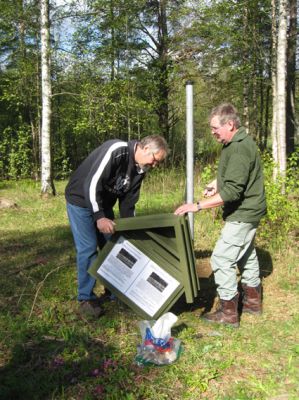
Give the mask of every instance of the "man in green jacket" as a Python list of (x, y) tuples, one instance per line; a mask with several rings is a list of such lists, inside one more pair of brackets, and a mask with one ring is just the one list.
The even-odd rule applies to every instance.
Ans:
[(259, 265), (254, 245), (255, 233), (261, 218), (266, 214), (266, 205), (263, 176), (261, 161), (257, 147), (254, 141), (246, 132), (245, 128), (240, 126), (240, 121), (237, 111), (233, 105), (226, 103), (212, 109), (210, 116), (210, 123), (211, 131), (216, 140), (223, 145), (216, 179), (207, 186), (204, 192), (205, 199), (201, 200), (194, 204), (184, 204), (176, 209), (175, 214), (180, 215), (190, 212), (197, 212), (203, 209), (213, 208), (219, 206), (223, 206), (223, 217), (225, 223), (212, 254), (211, 263), (220, 300), (220, 305), (216, 312), (204, 315), (203, 318), (208, 321), (231, 325), (235, 327), (239, 327), (238, 303), (239, 297), (236, 271), (237, 265), (240, 269), (243, 294), (243, 306), (242, 311), (254, 314), (262, 314), (262, 290), (260, 276)]

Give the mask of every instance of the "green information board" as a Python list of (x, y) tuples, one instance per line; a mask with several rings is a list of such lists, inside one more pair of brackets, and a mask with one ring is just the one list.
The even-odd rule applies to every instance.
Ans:
[(116, 219), (116, 232), (106, 244), (89, 270), (89, 273), (97, 279), (113, 293), (142, 317), (148, 319), (155, 319), (170, 309), (181, 296), (185, 294), (186, 302), (192, 303), (197, 295), (199, 288), (199, 283), (195, 267), (195, 259), (189, 225), (187, 216), (176, 216), (172, 214), (153, 215), (129, 218)]

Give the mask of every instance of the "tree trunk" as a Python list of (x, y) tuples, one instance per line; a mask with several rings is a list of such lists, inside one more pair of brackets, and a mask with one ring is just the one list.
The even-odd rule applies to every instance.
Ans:
[(38, 33), (36, 33), (36, 72), (35, 83), (34, 88), (36, 101), (35, 106), (36, 110), (36, 115), (32, 112), (30, 112), (30, 121), (32, 137), (33, 164), (33, 168), (32, 175), (37, 182), (40, 178), (40, 159), (41, 127), (41, 117), (40, 113), (41, 108), (40, 105), (41, 99), (39, 94), (40, 92), (40, 76), (39, 69), (40, 65), (39, 46), (39, 42)]
[(296, 129), (295, 112), (295, 93), (296, 71), (296, 56), (297, 22), (297, 0), (289, 0), (290, 8), (290, 18), (288, 40), (287, 63), (287, 84), (286, 127), (286, 137), (287, 155), (291, 154), (295, 149), (295, 133)]
[(245, 128), (247, 133), (249, 133), (249, 127), (250, 129), (249, 122), (249, 84), (248, 67), (249, 59), (248, 36), (248, 8), (246, 3), (244, 10), (243, 21), (244, 31), (244, 35), (243, 39), (244, 43), (243, 48), (243, 60), (244, 60), (243, 64), (245, 65), (245, 69), (243, 81), (243, 119), (242, 123)]
[(254, 64), (252, 76), (252, 99), (253, 105), (252, 107), (253, 121), (251, 125), (251, 135), (255, 138), (253, 139), (258, 140), (258, 118), (259, 113), (258, 106), (258, 93), (257, 74), (257, 70), (256, 61)]
[(266, 91), (265, 110), (264, 132), (263, 139), (262, 149), (267, 149), (268, 143), (269, 125), (269, 105), (271, 100), (270, 99), (270, 93), (271, 89), (269, 84), (267, 84)]
[(50, 64), (50, 38), (49, 15), (49, 0), (40, 0), (41, 10), (41, 64), (42, 86), (42, 115), (41, 138), (41, 191), (42, 195), (55, 195), (55, 187), (52, 179), (51, 166), (51, 146), (50, 139), (51, 117), (51, 87)]
[(257, 126), (258, 132), (257, 131), (258, 142), (261, 148), (263, 149), (264, 135), (264, 114), (265, 110), (264, 87), (263, 72), (263, 68), (261, 64), (259, 64), (259, 74), (260, 80), (259, 84), (260, 94), (259, 93), (260, 103), (258, 113), (258, 122)]
[(158, 31), (159, 29), (158, 40), (159, 44), (158, 49), (158, 57), (159, 71), (160, 77), (158, 87), (160, 100), (158, 109), (159, 125), (161, 133), (168, 141), (169, 137), (169, 104), (168, 106), (169, 98), (168, 73), (169, 64), (168, 66), (168, 40), (167, 17), (166, 12), (167, 0), (159, 0), (158, 21)]
[[(277, 51), (277, 116), (278, 147), (279, 165), (279, 172), (284, 181), (286, 173), (286, 70), (287, 38), (287, 0), (280, 0), (279, 7), (279, 24), (278, 28)], [(282, 188), (283, 192), (284, 188)]]
[(272, 155), (274, 164), (273, 173), (273, 178), (275, 182), (278, 174), (278, 149), (277, 126), (277, 115), (276, 117), (277, 111), (277, 62), (276, 64), (277, 56), (277, 19), (276, 4), (276, 0), (271, 0), (272, 14), (272, 58), (271, 62), (272, 66), (271, 71), (272, 69), (272, 97), (273, 101), (272, 110), (272, 125), (271, 129), (272, 143)]
[(114, 18), (114, 11), (115, 13), (114, 7), (114, 3), (112, 0), (110, 3), (110, 11), (111, 31), (111, 57), (110, 61), (111, 75), (111, 81), (114, 81), (115, 77), (115, 72), (116, 50), (115, 37)]
[(251, 133), (257, 142), (259, 139), (258, 135), (259, 119), (259, 98), (258, 94), (259, 66), (258, 55), (259, 51), (257, 43), (258, 43), (258, 29), (257, 24), (255, 20), (256, 12), (256, 8), (254, 5), (252, 10), (254, 21), (251, 26), (252, 32), (252, 40), (251, 42), (252, 48), (252, 104), (253, 102), (252, 109), (252, 114)]

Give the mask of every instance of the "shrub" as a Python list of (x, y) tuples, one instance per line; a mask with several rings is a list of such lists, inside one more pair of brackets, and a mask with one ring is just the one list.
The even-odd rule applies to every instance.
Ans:
[(10, 178), (12, 179), (27, 178), (31, 176), (32, 168), (32, 143), (30, 128), (27, 124), (23, 124), (16, 130), (8, 126), (2, 133), (3, 137), (0, 144), (0, 169), (2, 170), (2, 174), (1, 178), (4, 179)]
[(299, 214), (298, 199), (299, 195), (298, 178), (298, 166), (299, 156), (298, 151), (289, 157), (286, 178), (278, 177), (275, 181), (273, 178), (273, 169), (275, 165), (270, 155), (265, 153), (263, 157), (264, 164), (265, 184), (267, 204), (267, 216), (263, 220), (261, 224), (260, 237), (269, 242), (272, 246), (282, 248), (285, 243), (287, 237), (290, 240), (296, 235), (299, 224)]

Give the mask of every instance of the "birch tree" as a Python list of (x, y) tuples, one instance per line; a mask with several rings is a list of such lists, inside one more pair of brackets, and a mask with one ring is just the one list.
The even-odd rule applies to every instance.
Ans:
[(271, 0), (272, 12), (272, 99), (273, 103), (272, 122), (271, 137), (272, 135), (272, 154), (274, 165), (273, 175), (273, 179), (276, 180), (278, 172), (278, 149), (277, 126), (277, 115), (276, 117), (277, 111), (277, 19), (276, 4), (276, 0)]
[(287, 0), (280, 0), (279, 3), (278, 26), (277, 49), (277, 80), (276, 121), (278, 149), (279, 174), (284, 180), (286, 173), (286, 73), (287, 39), (287, 16), (288, 4)]
[[(244, 73), (243, 86), (243, 124), (248, 134), (250, 129), (249, 122), (249, 78), (248, 73)], [(248, 24), (248, 9), (246, 5), (244, 8), (243, 20), (244, 26), (243, 50), (243, 55), (244, 65), (248, 65), (249, 59), (249, 44), (247, 38), (249, 33)]]
[(42, 88), (42, 113), (41, 136), (41, 191), (42, 195), (55, 195), (55, 187), (52, 179), (51, 166), (51, 143), (50, 139), (51, 119), (51, 94), (50, 55), (50, 32), (49, 9), (49, 0), (40, 0), (41, 12), (41, 72), (42, 80), (41, 84)]
[(290, 15), (289, 22), (288, 40), (287, 63), (287, 96), (286, 105), (287, 109), (286, 122), (286, 139), (287, 155), (291, 154), (295, 149), (295, 135), (296, 127), (299, 121), (296, 121), (295, 102), (296, 69), (296, 60), (297, 38), (297, 0), (289, 0), (289, 7), (290, 5), (289, 14)]

